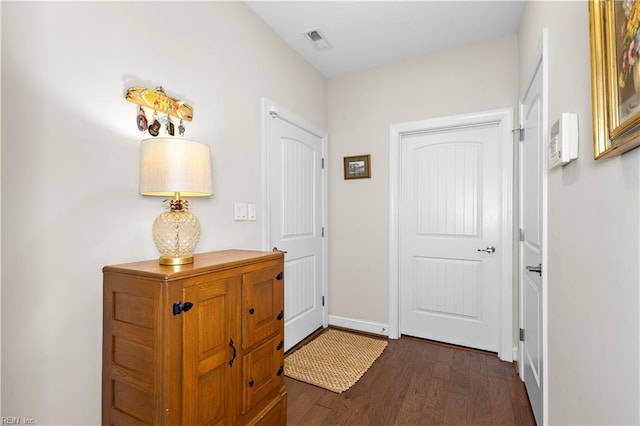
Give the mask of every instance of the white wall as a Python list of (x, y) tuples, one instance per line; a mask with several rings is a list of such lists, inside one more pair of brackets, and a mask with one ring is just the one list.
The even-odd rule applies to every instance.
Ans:
[[(329, 215), (330, 232), (329, 247), (329, 306), (331, 315), (366, 322), (388, 324), (389, 200), (389, 129), (392, 124), (509, 107), (514, 108), (517, 97), (517, 37), (511, 36), (446, 52), (329, 80), (328, 89), (329, 156), (330, 166), (329, 189), (330, 196)], [(371, 179), (344, 180), (342, 170), (343, 156), (371, 154)]]
[(140, 134), (135, 125), (136, 106), (124, 100), (123, 90), (139, 82), (151, 88), (162, 84), (168, 93), (188, 101), (194, 108), (194, 121), (186, 124), (186, 136), (209, 144), (212, 152), (214, 197), (193, 200), (193, 209), (201, 221), (203, 233), (197, 252), (228, 248), (261, 248), (262, 222), (233, 222), (233, 201), (255, 202), (261, 212), (261, 99), (262, 95), (323, 128), (326, 124), (326, 80), (280, 40), (241, 2), (128, 3), (124, 2), (2, 2), (2, 415), (32, 417), (40, 424), (100, 424), (102, 317), (102, 269), (104, 265), (158, 257), (151, 238), (152, 221), (161, 211), (161, 198), (139, 196), (137, 187)]
[(640, 331), (639, 327), (640, 247), (640, 149), (612, 159), (593, 161), (591, 103), (588, 7), (586, 1), (574, 2), (527, 2), (519, 37), (520, 82), (524, 81), (544, 27), (549, 28), (549, 122), (554, 122), (563, 111), (579, 113), (580, 131), (579, 160), (549, 173), (548, 224), (549, 242), (548, 283), (548, 332), (549, 424), (640, 424)]

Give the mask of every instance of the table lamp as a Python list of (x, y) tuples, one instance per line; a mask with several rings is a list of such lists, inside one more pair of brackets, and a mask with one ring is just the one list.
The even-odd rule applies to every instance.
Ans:
[(160, 254), (159, 264), (164, 265), (179, 265), (193, 263), (193, 252), (200, 238), (200, 224), (196, 216), (189, 211), (189, 202), (182, 197), (199, 197), (212, 195), (211, 163), (209, 147), (203, 143), (175, 137), (159, 137), (142, 140), (141, 147), (139, 192), (143, 195), (173, 197), (164, 201), (169, 209), (156, 218), (153, 225), (153, 240)]

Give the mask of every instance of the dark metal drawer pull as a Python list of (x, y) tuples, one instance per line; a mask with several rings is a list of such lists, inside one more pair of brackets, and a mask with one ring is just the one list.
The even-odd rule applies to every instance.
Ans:
[(284, 367), (282, 366), (281, 365), (277, 372), (277, 376), (281, 376), (282, 375), (284, 371)]
[(236, 357), (236, 348), (235, 348), (233, 340), (231, 339), (229, 343), (229, 345), (231, 348), (233, 352), (233, 354), (231, 360), (228, 362), (230, 366), (232, 366)]
[(281, 310), (277, 316), (277, 320), (282, 320), (282, 319), (284, 316), (284, 312)]

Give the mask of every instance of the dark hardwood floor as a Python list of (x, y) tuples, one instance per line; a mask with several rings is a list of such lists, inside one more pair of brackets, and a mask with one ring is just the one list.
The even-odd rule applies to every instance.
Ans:
[(285, 380), (288, 392), (288, 425), (439, 425), (536, 425), (523, 384), (518, 377), (513, 364), (502, 361), (494, 354), (407, 337), (396, 340), (391, 340), (383, 353), (362, 378), (346, 392), (339, 394), (286, 377)]

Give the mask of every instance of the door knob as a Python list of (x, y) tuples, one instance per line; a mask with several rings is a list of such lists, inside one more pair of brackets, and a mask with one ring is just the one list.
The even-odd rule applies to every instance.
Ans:
[(491, 246), (489, 246), (483, 249), (477, 249), (478, 252), (485, 252), (491, 254), (495, 252), (496, 251), (495, 247)]
[(541, 277), (542, 273), (542, 268), (540, 263), (537, 267), (530, 266), (526, 266), (526, 270), (530, 272), (534, 272), (539, 274)]
[(274, 246), (272, 250), (274, 252), (281, 252), (286, 254), (287, 252), (288, 251), (281, 250)]

